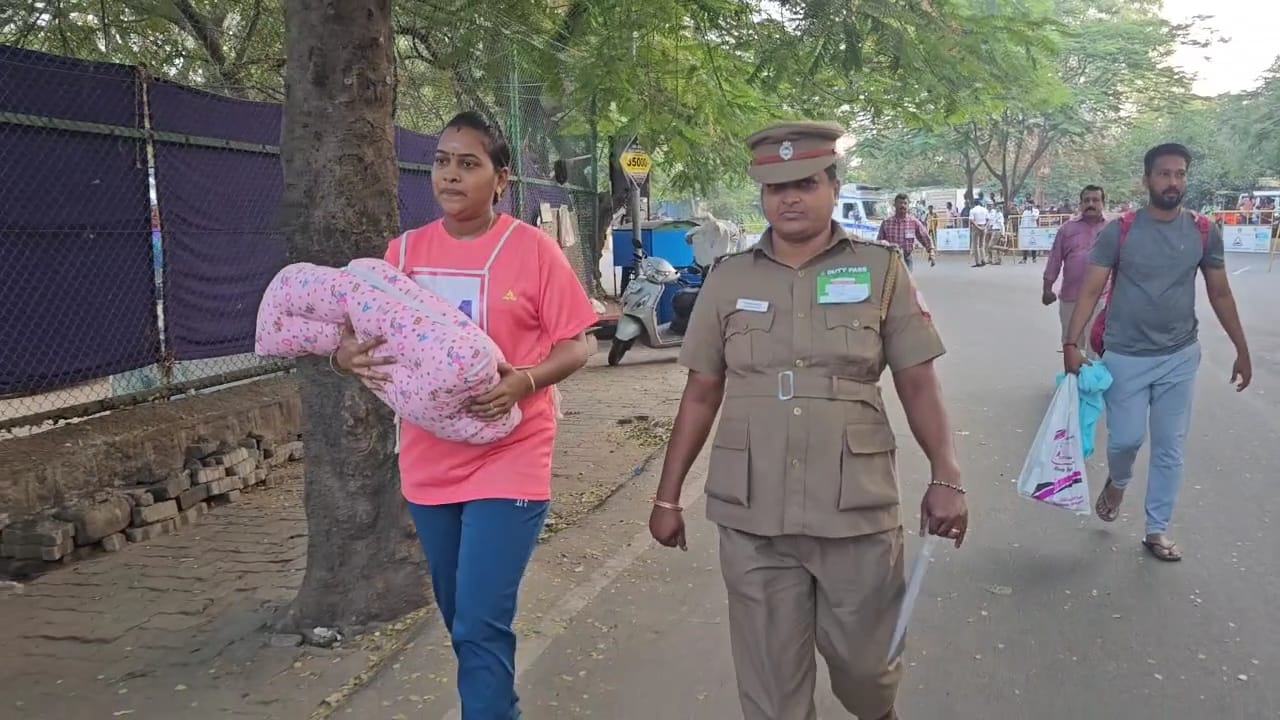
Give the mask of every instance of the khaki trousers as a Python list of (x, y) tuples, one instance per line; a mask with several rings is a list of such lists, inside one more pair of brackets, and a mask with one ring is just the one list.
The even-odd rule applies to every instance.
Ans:
[(816, 648), (828, 665), (833, 693), (845, 708), (862, 720), (879, 720), (892, 709), (903, 673), (902, 659), (885, 662), (905, 589), (903, 528), (855, 538), (824, 538), (804, 536), (763, 537), (720, 526), (720, 561), (728, 593), (730, 636), (744, 720), (815, 720)]
[[(1094, 359), (1095, 355), (1091, 347), (1090, 338), (1093, 325), (1099, 310), (1103, 304), (1099, 302), (1092, 316), (1079, 337), (1074, 340), (1078, 348), (1085, 354), (1087, 358)], [(1059, 300), (1059, 309), (1062, 343), (1073, 342), (1066, 338), (1072, 315), (1078, 303)]]
[(985, 229), (977, 226), (970, 226), (971, 246), (971, 254), (974, 264), (983, 264), (987, 263), (986, 245), (986, 233)]
[(986, 262), (996, 264), (1000, 263), (1003, 257), (995, 250), (992, 247), (1003, 239), (1003, 233), (994, 229), (989, 229), (986, 233), (984, 244), (984, 258)]

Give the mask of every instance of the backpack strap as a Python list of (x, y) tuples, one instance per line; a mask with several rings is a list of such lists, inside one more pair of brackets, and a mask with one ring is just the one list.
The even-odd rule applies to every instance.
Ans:
[(1119, 251), (1123, 246), (1126, 241), (1129, 234), (1136, 219), (1136, 212), (1130, 211), (1123, 214), (1120, 219), (1120, 228), (1117, 253), (1117, 265), (1119, 261)]
[(1108, 300), (1108, 305), (1110, 296), (1114, 290), (1117, 278), (1121, 252), (1134, 223), (1136, 219), (1136, 212), (1130, 211), (1123, 214), (1119, 220), (1119, 235), (1118, 239), (1116, 261), (1111, 271), (1109, 286), (1106, 290), (1104, 295)]
[(1212, 220), (1206, 216), (1191, 210), (1190, 212), (1200, 232), (1202, 241), (1202, 249), (1207, 251), (1210, 241), (1212, 226)]

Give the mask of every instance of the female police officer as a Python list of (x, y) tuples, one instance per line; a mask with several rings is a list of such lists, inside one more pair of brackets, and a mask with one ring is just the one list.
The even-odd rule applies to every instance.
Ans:
[(849, 237), (831, 219), (839, 191), (836, 142), (844, 132), (837, 124), (791, 123), (766, 129), (747, 140), (754, 157), (748, 173), (762, 185), (762, 204), (770, 226), (756, 247), (725, 259), (706, 279), (685, 337), (680, 363), (690, 369), (649, 524), (661, 544), (685, 547), (684, 526), (679, 500), (685, 476), (705, 442), (723, 400), (723, 412), (713, 444), (706, 488), (708, 518), (719, 526), (721, 567), (728, 592), (731, 642), (745, 720), (813, 720), (816, 646), (828, 663), (834, 694), (860, 720), (892, 720), (903, 663), (885, 661), (904, 588), (903, 541), (895, 463), (896, 444), (877, 382), (887, 365), (912, 430), (932, 465), (932, 476), (922, 504), (921, 530), (962, 543), (967, 529), (967, 511), (950, 428), (933, 362), (945, 350), (897, 250)]

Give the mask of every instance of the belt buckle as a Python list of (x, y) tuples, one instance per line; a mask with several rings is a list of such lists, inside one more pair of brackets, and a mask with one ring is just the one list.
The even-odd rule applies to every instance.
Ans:
[(783, 401), (792, 400), (795, 396), (795, 387), (794, 372), (790, 370), (786, 370), (778, 373), (778, 399)]

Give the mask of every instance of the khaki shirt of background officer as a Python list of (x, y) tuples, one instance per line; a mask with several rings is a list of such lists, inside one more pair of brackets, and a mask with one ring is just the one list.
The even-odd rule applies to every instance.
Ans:
[[(921, 530), (962, 542), (967, 529), (967, 513), (949, 423), (933, 361), (945, 351), (920, 296), (896, 249), (848, 238), (831, 219), (838, 195), (835, 142), (843, 134), (839, 126), (799, 123), (775, 127), (752, 137), (752, 176), (763, 184), (762, 203), (770, 227), (755, 248), (723, 260), (708, 276), (695, 306), (680, 360), (689, 370), (650, 521), (653, 536), (665, 546), (687, 546), (679, 501), (685, 477), (708, 437), (723, 400), (724, 412), (713, 446), (707, 485), (707, 517), (720, 527), (720, 559), (730, 600), (730, 631), (744, 715), (749, 720), (813, 717), (814, 647), (827, 659), (835, 694), (849, 711), (866, 720), (892, 719), (902, 661), (885, 661), (904, 583), (894, 436), (877, 383), (888, 366), (912, 431), (931, 462), (932, 477), (921, 506)], [(870, 286), (834, 301), (819, 290), (819, 278), (843, 277)]]

